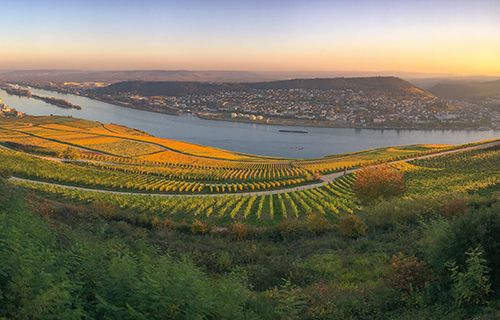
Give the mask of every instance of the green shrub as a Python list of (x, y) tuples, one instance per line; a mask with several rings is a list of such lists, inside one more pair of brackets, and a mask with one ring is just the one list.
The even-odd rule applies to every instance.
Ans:
[(294, 239), (301, 236), (303, 233), (303, 229), (301, 223), (296, 219), (288, 219), (290, 220), (285, 220), (277, 225), (278, 230), (281, 236), (285, 239)]
[(448, 284), (451, 284), (449, 264), (454, 262), (458, 272), (466, 273), (467, 267), (467, 261), (470, 255), (466, 253), (478, 247), (482, 248), (482, 259), (486, 260), (491, 269), (490, 273), (492, 288), (495, 292), (500, 289), (500, 203), (485, 203), (476, 209), (472, 208), (467, 211), (461, 216), (456, 216), (449, 221), (443, 218), (432, 221), (429, 225), (425, 227), (424, 235), (420, 243), (420, 249), (424, 253), (426, 260), (432, 264), (436, 273), (443, 276), (448, 280)]
[(160, 229), (164, 226), (163, 221), (159, 218), (155, 216), (151, 221), (151, 226), (156, 229)]
[(489, 282), (489, 276), (485, 275), (491, 270), (486, 266), (487, 261), (480, 256), (482, 255), (478, 247), (466, 253), (468, 257), (466, 261), (466, 269), (464, 272), (460, 272), (458, 267), (454, 262), (449, 266), (452, 273), (451, 278), (453, 281), (453, 286), (452, 291), (456, 301), (459, 306), (478, 304), (485, 304), (487, 295), (492, 292), (490, 283)]
[(342, 218), (340, 222), (339, 221), (339, 226), (342, 236), (352, 238), (356, 238), (366, 234), (368, 229), (367, 225), (357, 216), (353, 214), (349, 214)]
[(305, 225), (307, 231), (313, 235), (319, 235), (324, 233), (333, 229), (333, 227), (331, 223), (324, 217), (318, 217), (317, 214), (311, 214), (306, 216)]
[(230, 271), (233, 262), (228, 252), (227, 251), (223, 251), (220, 255), (217, 262), (218, 269), (222, 272), (225, 272)]
[(140, 237), (125, 240), (112, 237), (107, 232), (109, 226), (106, 221), (99, 221), (97, 230), (79, 225), (72, 229), (66, 225), (54, 226), (50, 221), (31, 214), (18, 196), (11, 194), (10, 190), (0, 186), (0, 259), (0, 319), (235, 319), (256, 319), (253, 309), (249, 309), (250, 293), (243, 281), (233, 274), (223, 275), (211, 280), (187, 258), (173, 258), (150, 245)]
[(422, 220), (428, 220), (437, 216), (443, 213), (443, 209), (446, 203), (452, 203), (462, 201), (468, 202), (476, 199), (476, 196), (472, 196), (465, 193), (448, 193), (437, 195), (415, 195), (408, 197), (396, 198), (380, 202), (372, 207), (365, 208), (363, 214), (366, 218), (367, 224), (371, 227), (388, 228), (396, 223), (417, 224)]
[(110, 204), (99, 200), (93, 200), (90, 206), (90, 210), (91, 210), (96, 214), (106, 219), (110, 219), (114, 218), (117, 212), (116, 208)]
[(17, 207), (23, 201), (17, 196), (9, 197), (12, 190), (0, 189), (0, 196), (2, 205), (0, 209), (0, 318), (5, 317), (9, 319), (47, 319), (66, 318), (73, 319), (85, 317), (83, 297), (81, 290), (81, 279), (74, 280), (75, 273), (80, 273), (73, 267), (79, 265), (80, 257), (74, 253), (61, 250), (55, 233), (48, 227), (49, 221), (30, 214), (25, 207)]
[(313, 176), (309, 173), (305, 173), (303, 176), (304, 180), (306, 181), (310, 181)]
[(291, 284), (291, 283), (288, 279), (283, 286), (279, 289), (276, 287), (269, 292), (271, 296), (277, 303), (275, 311), (279, 319), (302, 319), (305, 311), (305, 303), (306, 296), (304, 290)]

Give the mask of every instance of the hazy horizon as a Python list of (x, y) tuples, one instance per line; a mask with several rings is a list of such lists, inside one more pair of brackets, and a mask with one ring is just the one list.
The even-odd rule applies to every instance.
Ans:
[[(12, 68), (6, 69), (0, 69), (0, 72), (41, 72), (45, 71), (50, 72), (237, 72), (260, 73), (305, 73), (318, 74), (322, 73), (355, 74), (376, 74), (383, 75), (391, 73), (398, 74), (409, 74), (417, 76), (430, 76), (434, 77), (443, 76), (462, 76), (466, 77), (471, 76), (489, 76), (484, 74), (441, 72), (417, 72), (402, 70), (332, 70), (269, 70), (237, 70), (215, 69), (108, 69), (74, 68)], [(490, 75), (493, 77), (500, 77), (500, 75)]]
[(103, 71), (128, 70), (192, 70), (274, 72), (378, 72), (396, 70), (404, 72), (494, 76), (500, 74), (500, 38), (499, 2), (491, 0), (461, 1), (439, 0), (400, 1), (384, 0), (328, 1), (238, 1), (218, 0), (209, 2), (194, 0), (180, 2), (147, 0), (143, 1), (71, 1), (51, 0), (42, 2), (27, 0), (2, 4), (2, 51), (0, 55), (0, 69), (17, 70), (49, 69)]

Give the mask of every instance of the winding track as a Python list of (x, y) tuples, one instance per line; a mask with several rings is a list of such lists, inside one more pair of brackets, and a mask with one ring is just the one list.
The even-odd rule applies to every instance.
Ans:
[[(179, 194), (159, 194), (143, 193), (129, 192), (115, 191), (77, 187), (39, 181), (15, 177), (11, 177), (10, 181), (23, 181), (54, 186), (58, 187), (89, 191), (126, 195), (143, 195), (169, 197), (212, 197), (226, 195), (221, 193), (215, 194), (185, 194), (187, 195)], [(276, 190), (268, 191), (249, 192), (237, 193), (225, 193), (228, 195), (265, 195), (276, 194), (279, 192), (285, 192), (301, 190), (320, 187), (337, 179), (343, 176), (344, 172), (338, 172), (326, 175), (321, 177), (321, 182), (297, 187)], [(500, 141), (495, 141), (485, 144), (458, 149), (417, 157), (390, 162), (389, 164), (412, 161), (418, 159), (430, 158), (471, 150), (482, 149), (497, 145), (500, 145)], [(360, 170), (359, 168), (357, 169), (348, 170), (347, 173), (351, 173)], [(61, 159), (55, 158), (50, 158), (50, 160), (61, 161)]]

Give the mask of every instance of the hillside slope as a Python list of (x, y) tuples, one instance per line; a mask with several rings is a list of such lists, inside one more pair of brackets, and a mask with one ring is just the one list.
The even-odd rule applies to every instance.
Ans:
[(318, 79), (298, 79), (279, 81), (247, 83), (232, 83), (182, 82), (165, 81), (159, 82), (132, 81), (115, 83), (105, 88), (100, 88), (95, 90), (95, 94), (107, 94), (128, 93), (149, 96), (161, 95), (170, 96), (180, 96), (193, 94), (208, 95), (223, 92), (245, 91), (255, 89), (265, 90), (294, 89), (323, 90), (352, 90), (356, 92), (362, 91), (369, 94), (382, 94), (392, 98), (415, 98), (432, 97), (432, 94), (416, 87), (408, 82), (396, 77), (362, 77), (358, 78), (340, 78)]
[(439, 97), (447, 99), (460, 100), (479, 100), (493, 96), (500, 95), (500, 80), (495, 81), (479, 83), (463, 84), (438, 84), (429, 89), (428, 91), (433, 94)]

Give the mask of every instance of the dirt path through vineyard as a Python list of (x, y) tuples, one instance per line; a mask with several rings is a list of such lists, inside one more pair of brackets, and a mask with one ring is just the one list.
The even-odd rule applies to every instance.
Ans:
[[(166, 194), (143, 193), (131, 192), (115, 191), (69, 186), (61, 184), (45, 182), (21, 178), (13, 177), (9, 180), (16, 181), (24, 181), (64, 188), (70, 188), (80, 190), (117, 194), (128, 195), (144, 195), (168, 197), (206, 197), (221, 196), (225, 194)], [(337, 172), (331, 174), (325, 175), (321, 177), (320, 182), (313, 184), (305, 185), (297, 187), (276, 190), (252, 192), (232, 193), (225, 193), (228, 195), (266, 195), (301, 190), (320, 187), (342, 177), (345, 172)], [(431, 158), (465, 151), (478, 149), (482, 149), (497, 145), (500, 145), (500, 141), (496, 141), (494, 142), (488, 143), (476, 146), (467, 147), (467, 148), (453, 150), (417, 157), (401, 160), (391, 162), (389, 163), (408, 162), (418, 159)], [(346, 171), (348, 174), (360, 170), (359, 168)]]

